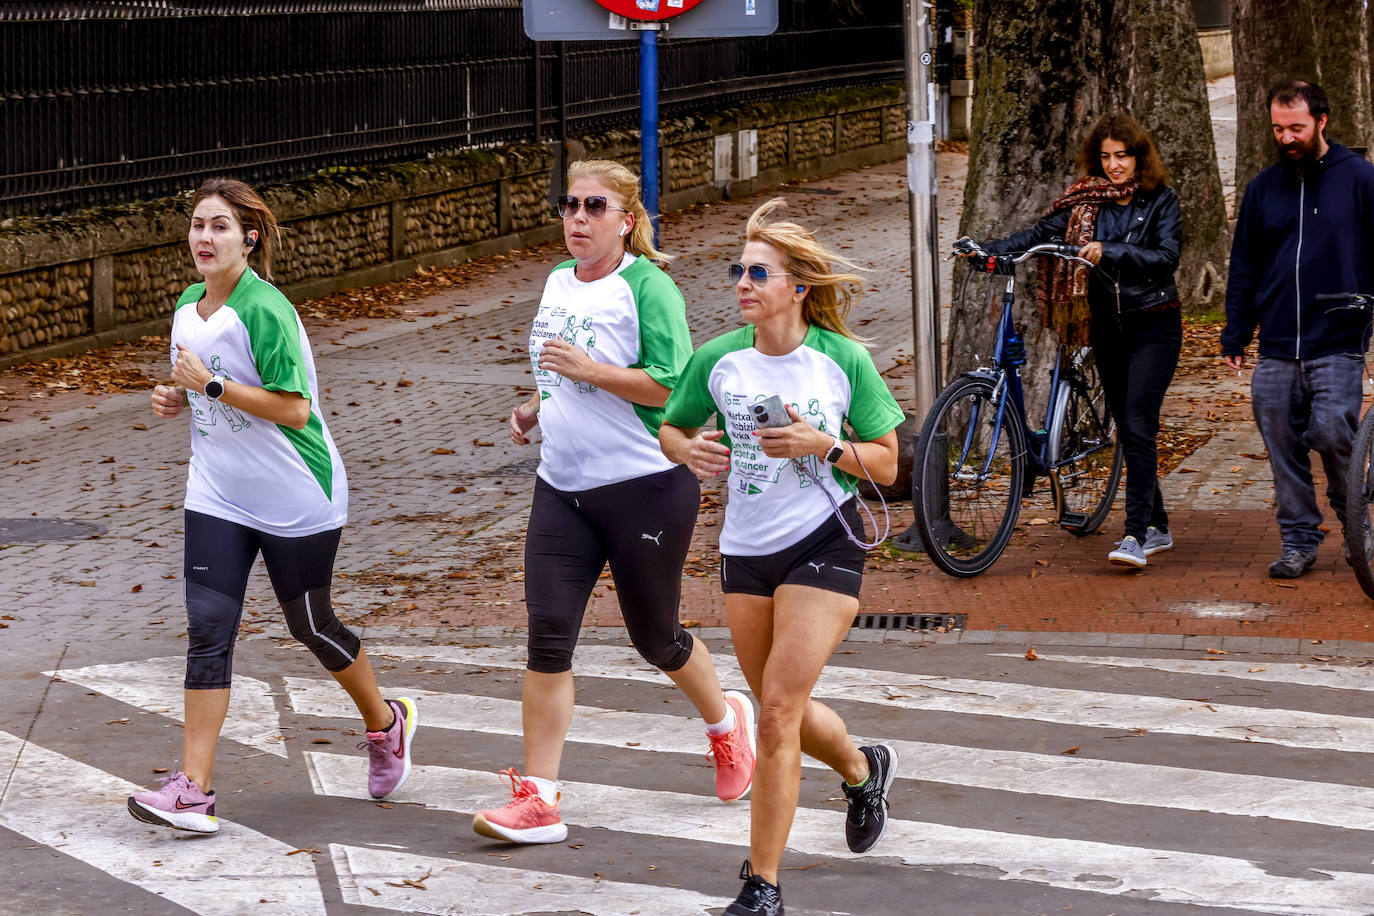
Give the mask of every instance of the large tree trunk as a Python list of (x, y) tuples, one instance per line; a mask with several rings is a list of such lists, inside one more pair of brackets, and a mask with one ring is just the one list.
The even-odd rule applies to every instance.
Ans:
[(1267, 94), (1272, 85), (1285, 77), (1302, 77), (1319, 83), (1327, 91), (1332, 110), (1326, 137), (1351, 146), (1368, 148), (1374, 138), (1374, 106), (1371, 102), (1369, 51), (1371, 20), (1363, 5), (1349, 0), (1234, 0), (1232, 13), (1237, 112), (1237, 146), (1236, 167), (1237, 209), (1246, 184), (1263, 168), (1275, 161), (1270, 118), (1266, 105)]
[[(1125, 106), (1151, 133), (1174, 176), (1171, 183), (1181, 198), (1185, 225), (1184, 261), (1177, 280), (1188, 305), (1196, 293), (1217, 295), (1228, 246), (1223, 198), (1211, 131), (1201, 54), (1189, 0), (979, 0), (975, 5), (975, 92), (968, 173), (960, 232), (977, 239), (1000, 237), (1039, 219), (1074, 176), (1074, 162), (1083, 138), (1099, 116)], [(998, 283), (975, 280), (969, 285), (987, 293), (955, 302), (951, 314), (949, 365), (951, 374), (971, 367), (975, 356), (991, 354)], [(1026, 270), (1018, 289), (1017, 322), (1027, 340), (1031, 361), (1023, 374), (1034, 403), (1043, 404), (1046, 364), (1054, 357), (1055, 335), (1042, 330), (1035, 312), (1036, 271)], [(1064, 23), (1101, 23), (1100, 27), (1065, 28)]]
[[(1095, 29), (1062, 27), (1064, 23), (1102, 22), (1101, 0), (978, 0), (974, 10), (975, 91), (970, 131), (971, 140), (960, 232), (978, 240), (1001, 237), (1030, 224), (1044, 214), (1066, 185), (1085, 129), (1100, 108), (1101, 76), (1105, 69), (1100, 38)], [(948, 379), (972, 366), (977, 355), (987, 359), (993, 351), (1001, 283), (974, 278), (964, 302), (955, 301), (950, 313)], [(1035, 314), (1036, 269), (1027, 269), (1018, 274), (1017, 324), (1025, 337), (1030, 361), (1024, 372), (1032, 405), (1044, 404), (1036, 382), (1055, 353), (1055, 335), (1042, 330)]]
[[(1201, 48), (1190, 3), (1173, 0), (1132, 0), (1116, 3), (1108, 35), (1108, 102), (1129, 111), (1150, 133), (1172, 175), (1171, 184), (1179, 194), (1185, 243), (1176, 281), (1186, 304), (1195, 309), (1219, 306), (1224, 296), (1224, 282), (1229, 246), (1224, 197), (1210, 119)], [(1162, 78), (1166, 74), (1180, 74), (1181, 80)]]

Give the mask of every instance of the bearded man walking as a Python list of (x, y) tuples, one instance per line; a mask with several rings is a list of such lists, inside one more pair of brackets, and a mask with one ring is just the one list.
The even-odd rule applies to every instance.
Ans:
[(1345, 482), (1361, 406), (1365, 351), (1370, 337), (1369, 315), (1316, 302), (1318, 295), (1374, 291), (1374, 166), (1324, 135), (1330, 111), (1326, 93), (1313, 82), (1291, 78), (1270, 90), (1268, 103), (1279, 162), (1260, 172), (1246, 187), (1233, 241), (1226, 299), (1227, 322), (1220, 339), (1226, 364), (1239, 370), (1246, 364), (1245, 349), (1259, 327), (1259, 359), (1252, 378), (1252, 408), (1269, 453), (1283, 553), (1268, 568), (1272, 578), (1296, 578), (1312, 567), (1324, 532), (1311, 471), (1311, 450), (1320, 454), (1327, 481), (1327, 498), (1343, 527), (1346, 523)]

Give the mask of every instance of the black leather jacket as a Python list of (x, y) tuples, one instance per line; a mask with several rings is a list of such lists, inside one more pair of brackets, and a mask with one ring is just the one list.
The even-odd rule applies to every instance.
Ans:
[[(1104, 243), (1101, 262), (1090, 272), (1089, 301), (1094, 314), (1123, 314), (1168, 303), (1180, 298), (1173, 276), (1179, 264), (1182, 239), (1181, 216), (1177, 195), (1167, 186), (1162, 185), (1152, 190), (1138, 190), (1126, 206), (1107, 203), (1100, 205), (1094, 238)], [(1051, 241), (1062, 241), (1071, 212), (1067, 208), (1050, 213), (1031, 227), (1006, 237), (982, 244), (992, 254), (1024, 251), (1034, 245)]]

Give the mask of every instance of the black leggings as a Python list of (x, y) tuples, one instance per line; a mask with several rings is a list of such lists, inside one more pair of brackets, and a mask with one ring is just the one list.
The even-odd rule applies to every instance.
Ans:
[(355, 662), (361, 647), (359, 638), (333, 614), (330, 598), (332, 568), (342, 529), (335, 529), (302, 537), (284, 537), (267, 534), (239, 524), (188, 510), (185, 514), (185, 550), (184, 573), (189, 642), (185, 683), (186, 689), (223, 689), (231, 686), (233, 648), (240, 621), (248, 577), (260, 550), (291, 634), (310, 649), (329, 672), (340, 671)]
[(1158, 481), (1158, 459), (1157, 440), (1164, 397), (1178, 364), (1182, 339), (1181, 313), (1177, 308), (1127, 313), (1118, 319), (1109, 315), (1101, 319), (1094, 313), (1091, 336), (1095, 360), (1110, 409), (1117, 420), (1126, 467), (1125, 534), (1143, 541), (1148, 526), (1168, 530), (1168, 519)]
[(676, 671), (688, 662), (694, 642), (678, 622), (682, 572), (701, 497), (697, 478), (683, 465), (674, 469), (589, 490), (564, 493), (540, 479), (536, 481), (525, 549), (525, 594), (529, 617), (528, 669), (542, 674), (569, 671), (588, 598), (608, 560), (623, 616), (631, 641), (644, 659), (664, 671)]

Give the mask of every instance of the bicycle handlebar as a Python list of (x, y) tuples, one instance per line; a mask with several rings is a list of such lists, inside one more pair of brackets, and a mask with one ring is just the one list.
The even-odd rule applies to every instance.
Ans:
[(1049, 242), (1036, 245), (1019, 254), (991, 255), (970, 238), (964, 237), (954, 242), (954, 254), (974, 256), (975, 260), (982, 259), (977, 268), (990, 273), (1011, 273), (1014, 265), (1019, 264), (1035, 256), (1048, 255), (1093, 266), (1092, 262), (1078, 255), (1079, 248), (1071, 244), (1059, 242)]
[(1313, 299), (1316, 304), (1330, 303), (1331, 305), (1328, 311), (1343, 308), (1369, 310), (1374, 309), (1374, 294), (1353, 292), (1349, 293), (1317, 294)]

